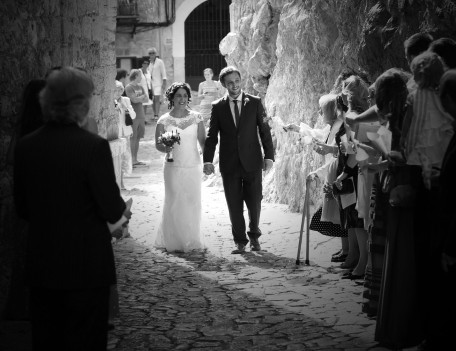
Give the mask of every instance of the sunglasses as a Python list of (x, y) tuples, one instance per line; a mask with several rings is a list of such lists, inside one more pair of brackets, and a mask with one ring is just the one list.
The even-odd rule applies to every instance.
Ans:
[(151, 55), (155, 55), (158, 53), (154, 52), (150, 52), (147, 54)]

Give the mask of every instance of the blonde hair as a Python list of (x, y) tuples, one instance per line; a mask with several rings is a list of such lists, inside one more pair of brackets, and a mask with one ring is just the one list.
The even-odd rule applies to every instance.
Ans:
[(333, 121), (337, 119), (337, 106), (336, 102), (337, 96), (336, 94), (328, 94), (321, 96), (319, 99), (319, 105), (321, 109), (324, 116), (331, 116), (330, 121)]
[(134, 81), (137, 77), (139, 75), (141, 75), (141, 70), (139, 69), (132, 69), (130, 72), (130, 81)]
[(65, 67), (61, 69), (52, 71), (47, 78), (45, 87), (40, 94), (40, 102), (45, 122), (54, 121), (60, 123), (80, 123), (84, 121), (90, 109), (90, 100), (94, 89), (94, 85), (92, 79), (86, 72), (81, 69), (70, 67)]
[(121, 82), (117, 80), (116, 79), (115, 84), (116, 89), (120, 90), (121, 88), (122, 92), (124, 91), (124, 87), (122, 83), (123, 82)]
[(360, 113), (365, 111), (368, 107), (368, 98), (369, 94), (367, 85), (359, 76), (353, 75), (343, 81), (342, 86), (342, 93), (347, 95), (348, 104), (350, 110), (354, 110)]

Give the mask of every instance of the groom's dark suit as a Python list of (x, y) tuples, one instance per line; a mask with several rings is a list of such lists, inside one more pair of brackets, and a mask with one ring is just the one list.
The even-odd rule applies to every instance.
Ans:
[[(257, 239), (261, 234), (259, 227), (262, 193), (262, 170), (264, 159), (274, 160), (274, 152), (270, 128), (266, 120), (266, 115), (260, 98), (243, 93), (238, 98), (242, 99), (239, 123), (237, 127), (229, 104), (233, 103), (228, 95), (212, 103), (212, 109), (209, 129), (205, 145), (203, 157), (204, 162), (212, 163), (219, 135), (220, 133), (219, 162), (220, 171), (223, 179), (224, 189), (232, 226), (233, 237), (236, 244), (247, 244), (246, 227), (243, 212), (243, 205), (245, 201), (249, 215), (249, 230), (248, 234), (251, 239)], [(262, 146), (264, 151), (264, 158), (262, 151)]]

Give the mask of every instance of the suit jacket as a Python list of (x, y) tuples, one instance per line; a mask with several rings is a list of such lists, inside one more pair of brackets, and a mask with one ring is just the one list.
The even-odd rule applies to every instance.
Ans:
[(116, 282), (114, 258), (111, 243), (111, 235), (105, 221), (113, 223), (120, 219), (126, 207), (116, 183), (112, 157), (108, 141), (75, 125), (62, 125), (55, 123), (48, 123), (37, 131), (21, 139), (16, 148), (14, 180), (14, 197), (18, 214), (29, 222), (29, 238), (26, 269), (29, 282), (32, 286), (61, 289), (75, 289), (105, 286)]
[(440, 199), (439, 203), (443, 217), (443, 228), (440, 228), (440, 231), (443, 236), (443, 251), (452, 257), (456, 257), (456, 187), (453, 185), (456, 178), (456, 134), (455, 134), (449, 144), (442, 163), (439, 181), (440, 193)]
[(260, 143), (260, 138), (264, 153), (264, 158), (274, 160), (274, 151), (270, 128), (266, 119), (266, 114), (260, 98), (246, 93), (242, 93), (242, 105), (239, 126), (235, 125), (229, 104), (230, 104), (228, 95), (212, 103), (212, 109), (210, 123), (205, 145), (203, 157), (204, 162), (212, 162), (218, 140), (218, 136), (220, 133), (219, 161), (220, 159), (220, 173), (232, 173), (239, 169), (239, 164), (241, 164), (245, 171), (250, 172), (256, 171), (262, 168), (263, 164), (263, 156)]

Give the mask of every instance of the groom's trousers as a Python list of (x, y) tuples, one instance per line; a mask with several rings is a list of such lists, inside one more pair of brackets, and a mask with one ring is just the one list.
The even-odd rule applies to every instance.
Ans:
[[(233, 238), (236, 244), (242, 244), (246, 245), (249, 241), (247, 235), (251, 239), (257, 239), (261, 234), (259, 227), (260, 214), (261, 210), (262, 190), (262, 169), (252, 172), (246, 172), (241, 166), (240, 168), (232, 173), (221, 173), (222, 177), (225, 195), (229, 212), (232, 229)], [(243, 213), (244, 209), (244, 201), (248, 210), (249, 222), (249, 230), (246, 234), (246, 226)]]

